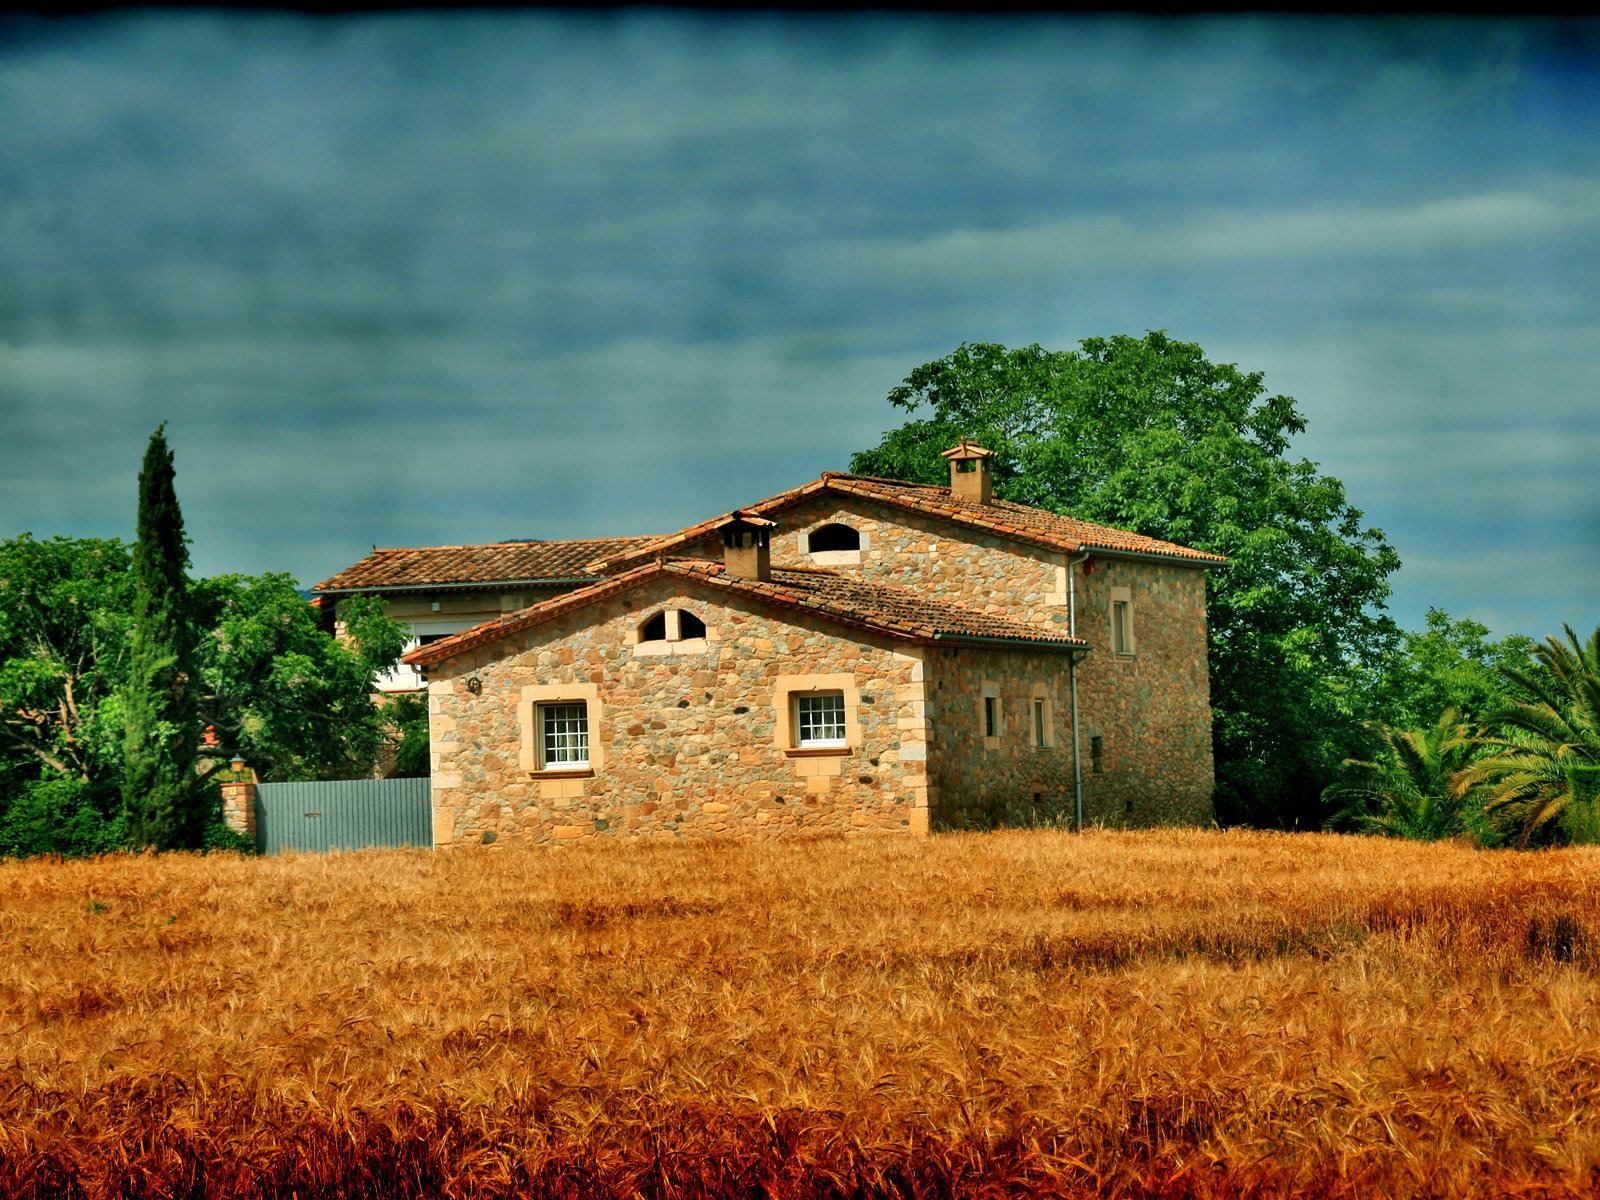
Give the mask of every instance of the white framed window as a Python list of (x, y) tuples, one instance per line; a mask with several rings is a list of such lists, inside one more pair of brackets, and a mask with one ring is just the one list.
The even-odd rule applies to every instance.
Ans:
[(540, 733), (540, 766), (544, 769), (577, 769), (590, 767), (588, 711), (586, 702), (547, 704), (538, 706), (538, 722)]
[(1112, 652), (1118, 656), (1129, 657), (1135, 655), (1134, 612), (1130, 589), (1125, 587), (1111, 588), (1110, 605), (1110, 640)]
[(796, 743), (800, 748), (825, 747), (845, 747), (847, 743), (844, 697), (842, 692), (822, 692), (814, 694), (800, 694), (795, 696), (796, 711), (795, 716)]

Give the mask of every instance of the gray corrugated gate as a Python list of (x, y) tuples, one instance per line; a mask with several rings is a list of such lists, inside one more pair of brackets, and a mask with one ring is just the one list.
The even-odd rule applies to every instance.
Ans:
[(263, 855), (287, 850), (314, 851), (404, 846), (432, 848), (431, 780), (427, 778), (262, 784), (257, 789), (258, 846)]

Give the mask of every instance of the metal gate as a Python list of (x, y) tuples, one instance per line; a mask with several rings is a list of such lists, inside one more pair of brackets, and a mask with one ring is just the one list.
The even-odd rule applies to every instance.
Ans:
[(260, 854), (273, 854), (284, 850), (321, 851), (384, 847), (432, 847), (431, 779), (423, 778), (260, 784), (257, 789), (257, 835)]

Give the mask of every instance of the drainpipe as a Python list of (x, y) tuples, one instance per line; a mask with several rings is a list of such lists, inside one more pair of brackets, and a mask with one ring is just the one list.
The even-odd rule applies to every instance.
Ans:
[[(1069, 657), (1069, 685), (1070, 689), (1075, 811), (1075, 831), (1081, 833), (1083, 828), (1083, 789), (1079, 719), (1079, 700), (1076, 668), (1080, 651), (1074, 650)], [(1073, 637), (1077, 637), (1075, 574), (1075, 569), (1091, 556), (1087, 552), (1076, 560), (1067, 555), (1067, 571), (1069, 622), (1069, 632)]]

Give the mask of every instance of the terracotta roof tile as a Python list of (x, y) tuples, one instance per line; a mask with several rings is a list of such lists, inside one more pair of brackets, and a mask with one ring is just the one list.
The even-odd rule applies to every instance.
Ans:
[(763, 601), (778, 607), (814, 613), (828, 620), (919, 643), (1012, 643), (1023, 649), (1066, 651), (1084, 648), (1089, 644), (1056, 628), (1035, 626), (978, 612), (957, 604), (933, 600), (911, 590), (865, 581), (828, 570), (773, 568), (770, 582), (729, 576), (720, 562), (696, 559), (675, 559), (651, 562), (605, 580), (461, 632), (410, 652), (403, 661), (425, 667), (632, 589), (636, 585), (666, 573), (692, 578), (727, 592)]
[[(818, 479), (741, 510), (765, 516), (788, 509), (825, 490), (868, 499), (904, 509), (940, 516), (969, 529), (999, 533), (1027, 543), (1076, 553), (1085, 550), (1152, 555), (1200, 565), (1221, 564), (1225, 558), (1154, 538), (999, 499), (985, 504), (953, 494), (949, 488), (831, 472)], [(606, 573), (627, 569), (641, 560), (690, 545), (710, 535), (726, 517), (719, 517), (655, 540), (600, 557), (587, 565), (593, 573)]]
[(517, 582), (598, 578), (585, 567), (598, 556), (620, 554), (660, 540), (652, 536), (554, 541), (506, 542), (480, 545), (377, 549), (368, 557), (315, 586), (313, 591), (338, 592), (411, 588), (481, 586)]

